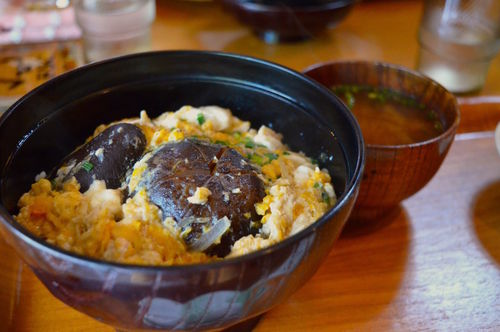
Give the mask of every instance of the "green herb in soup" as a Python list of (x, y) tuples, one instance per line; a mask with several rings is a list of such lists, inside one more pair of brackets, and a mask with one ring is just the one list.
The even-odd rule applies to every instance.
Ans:
[(367, 86), (349, 85), (339, 85), (331, 88), (333, 92), (341, 98), (351, 110), (359, 122), (363, 135), (367, 144), (390, 145), (409, 144), (424, 141), (437, 136), (443, 132), (443, 128), (439, 118), (436, 112), (427, 108), (426, 106), (415, 99), (389, 89), (376, 88)]

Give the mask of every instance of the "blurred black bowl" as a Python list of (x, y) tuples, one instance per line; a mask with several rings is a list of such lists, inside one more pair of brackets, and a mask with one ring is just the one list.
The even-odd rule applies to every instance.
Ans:
[[(312, 276), (328, 253), (339, 234), (350, 212), (357, 193), (364, 159), (363, 145), (359, 127), (347, 108), (330, 92), (305, 76), (277, 65), (247, 57), (220, 53), (179, 51), (146, 53), (122, 57), (86, 66), (53, 79), (22, 98), (0, 118), (0, 175), (0, 232), (51, 292), (59, 299), (78, 310), (115, 327), (130, 329), (170, 329), (189, 330), (226, 327), (262, 313), (286, 299)], [(88, 137), (97, 125), (126, 117), (136, 116), (144, 108), (153, 117), (167, 110), (175, 110), (186, 103), (194, 106), (218, 105), (230, 108), (237, 116), (251, 121), (253, 126), (265, 124), (284, 134), (284, 141), (294, 150), (301, 150), (311, 157), (332, 156), (322, 163), (331, 174), (339, 199), (337, 205), (311, 226), (278, 244), (251, 254), (210, 264), (166, 267), (136, 266), (105, 262), (80, 256), (52, 246), (33, 236), (16, 223), (11, 214), (16, 213), (16, 203), (22, 193), (28, 190), (36, 174), (43, 169), (49, 169)]]
[(235, 15), (240, 21), (253, 29), (257, 35), (265, 41), (269, 43), (295, 41), (306, 39), (313, 37), (328, 27), (333, 27), (345, 18), (355, 3), (355, 0), (312, 0), (308, 1), (294, 0), (284, 0), (280, 1), (264, 0), (221, 0), (224, 7)]

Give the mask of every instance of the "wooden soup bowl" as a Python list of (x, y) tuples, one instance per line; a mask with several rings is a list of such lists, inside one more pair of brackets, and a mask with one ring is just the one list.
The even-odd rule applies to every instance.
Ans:
[(441, 85), (420, 73), (390, 64), (374, 62), (352, 61), (354, 62), (332, 62), (315, 65), (306, 69), (304, 73), (327, 87), (344, 84), (361, 85), (383, 88), (387, 88), (414, 98), (436, 112), (443, 128), (443, 133), (431, 139), (410, 144), (394, 145), (383, 145), (371, 144), (365, 141), (366, 155), (366, 163), (358, 197), (351, 218), (361, 220), (369, 220), (379, 217), (389, 211), (403, 200), (414, 194), (424, 187), (436, 173), (443, 161), (453, 141), (459, 123), (460, 115), (455, 97)]

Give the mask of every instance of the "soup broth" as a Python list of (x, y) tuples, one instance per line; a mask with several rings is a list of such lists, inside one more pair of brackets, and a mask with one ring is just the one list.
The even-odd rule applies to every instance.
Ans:
[(389, 89), (380, 89), (367, 86), (347, 85), (340, 85), (332, 87), (333, 92), (341, 98), (351, 110), (359, 123), (364, 137), (367, 144), (386, 145), (396, 145), (416, 143), (430, 139), (439, 135), (443, 132), (443, 128), (436, 112), (427, 108), (424, 104), (420, 103), (415, 99)]

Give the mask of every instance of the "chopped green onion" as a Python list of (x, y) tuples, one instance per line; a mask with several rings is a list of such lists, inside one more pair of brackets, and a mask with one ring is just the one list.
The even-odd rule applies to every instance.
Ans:
[(376, 100), (377, 100), (382, 103), (384, 103), (389, 96), (390, 98), (391, 91), (388, 89), (383, 89), (378, 93), (376, 93)]
[(216, 144), (218, 144), (228, 146), (229, 144), (228, 142), (220, 140), (216, 140), (215, 143)]
[(430, 120), (435, 120), (437, 118), (437, 114), (433, 111), (429, 111), (427, 114), (427, 118)]
[(245, 147), (248, 148), (254, 148), (255, 146), (255, 145), (254, 141), (250, 138), (249, 137), (245, 137), (245, 138), (243, 142)]
[(275, 160), (278, 158), (278, 155), (273, 153), (265, 153), (265, 155), (270, 161)]
[(290, 152), (286, 151), (285, 152), (284, 150), (283, 155), (290, 155)]
[(416, 108), (417, 106), (418, 108), (418, 104), (416, 100), (412, 98), (408, 98), (407, 101), (408, 99), (408, 106)]
[(321, 184), (323, 183), (315, 182), (313, 186), (316, 190), (317, 189), (322, 188), (323, 185)]
[(206, 120), (203, 114), (201, 113), (200, 112), (197, 116), (197, 121), (199, 125), (203, 125), (201, 124), (205, 123)]
[(265, 161), (263, 157), (258, 154), (257, 154), (253, 153), (255, 154), (248, 154), (247, 157), (250, 161), (261, 166), (265, 164)]
[(347, 106), (352, 109), (355, 103), (355, 94), (359, 92), (364, 91), (369, 99), (383, 103), (390, 99), (402, 105), (410, 107), (417, 107), (423, 110), (427, 107), (425, 104), (414, 98), (397, 91), (394, 91), (389, 88), (375, 88), (371, 86), (345, 85), (340, 85), (338, 86), (332, 86), (331, 89), (336, 95), (343, 96), (343, 99)]
[(351, 92), (347, 91), (346, 91), (344, 95), (345, 95), (346, 101), (346, 103), (349, 109), (352, 109), (354, 107), (355, 101), (354, 95)]
[(330, 204), (330, 199), (329, 195), (325, 192), (322, 192), (321, 196), (323, 201), (328, 205)]
[(93, 169), (94, 165), (91, 163), (87, 161), (84, 161), (82, 164), (81, 169), (82, 167), (85, 171), (89, 172)]

